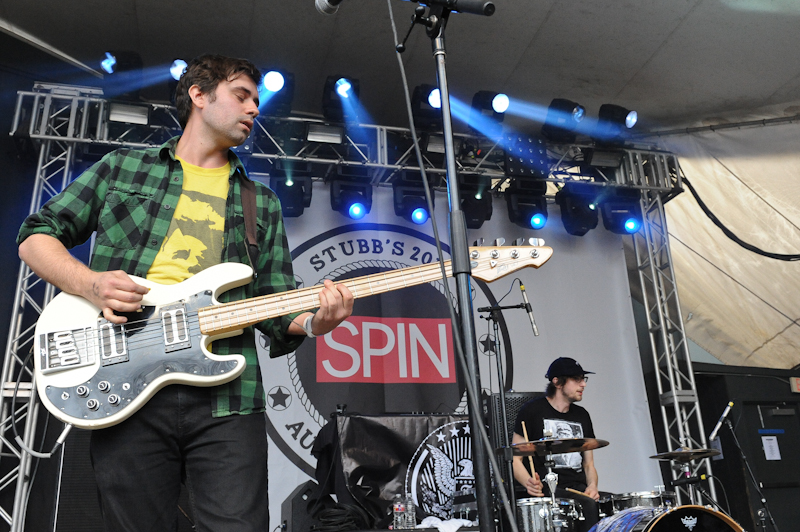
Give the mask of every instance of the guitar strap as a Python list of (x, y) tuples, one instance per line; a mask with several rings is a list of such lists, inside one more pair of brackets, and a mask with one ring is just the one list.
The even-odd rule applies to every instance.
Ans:
[(254, 279), (258, 274), (255, 272), (256, 264), (253, 258), (257, 256), (259, 251), (257, 238), (256, 195), (254, 182), (244, 177), (241, 182), (241, 193), (246, 235), (246, 248), (247, 254), (254, 271), (253, 275)]

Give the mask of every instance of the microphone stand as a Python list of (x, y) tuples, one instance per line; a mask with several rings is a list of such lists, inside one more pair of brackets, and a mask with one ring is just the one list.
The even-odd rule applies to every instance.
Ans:
[[(476, 395), (468, 394), (469, 423), (476, 427), (484, 423), (482, 406), (477, 395), (481, 389), (476, 338), (471, 295), (470, 276), (471, 272), (466, 224), (459, 195), (448, 87), (445, 60), (445, 30), (451, 11), (448, 7), (449, 3), (432, 1), (428, 7), (428, 17), (417, 15), (413, 21), (426, 25), (426, 34), (431, 38), (433, 55), (436, 63), (437, 80), (440, 92), (445, 150), (447, 184), (449, 193), (452, 273), (455, 280), (462, 342), (468, 373), (464, 377), (472, 383)], [(495, 531), (492, 499), (492, 488), (487, 450), (478, 430), (472, 430), (471, 436), (476, 498), (480, 532), (491, 532)]]
[[(498, 379), (500, 410), (500, 441), (494, 443), (503, 451), (502, 455), (507, 467), (507, 475), (508, 483), (505, 488), (510, 501), (514, 500), (514, 489), (513, 456), (509, 435), (506, 403), (504, 375), (500, 353), (499, 318), (503, 309), (527, 309), (523, 304), (508, 306), (497, 306), (481, 307), (476, 310), (480, 312), (490, 312), (489, 317), (484, 319), (490, 321), (495, 340), (495, 351)], [(516, 504), (511, 504), (513, 518), (516, 522), (517, 514)]]
[(729, 429), (741, 457), (745, 465), (753, 485), (759, 497), (762, 509), (757, 512), (761, 522), (761, 527), (766, 530), (765, 518), (768, 517), (772, 525), (774, 532), (779, 532), (779, 530), (772, 514), (768, 507), (767, 500), (764, 495), (752, 469), (747, 459), (733, 428), (733, 426), (730, 420), (726, 418), (725, 422)]

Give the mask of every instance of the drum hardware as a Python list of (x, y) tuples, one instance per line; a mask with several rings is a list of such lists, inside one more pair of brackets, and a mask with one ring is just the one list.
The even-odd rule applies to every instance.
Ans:
[[(695, 460), (700, 460), (712, 457), (721, 454), (719, 450), (713, 449), (693, 449), (686, 447), (680, 447), (672, 451), (657, 454), (649, 457), (652, 459), (663, 460), (670, 460), (676, 462), (673, 466), (673, 470), (680, 471), (682, 479), (691, 479), (692, 473), (689, 463)], [(688, 485), (689, 497), (692, 504), (700, 500), (695, 485)]]
[(575, 501), (568, 499), (557, 498), (554, 503), (552, 497), (538, 497), (517, 500), (518, 527), (520, 532), (576, 532), (577, 521), (583, 518), (582, 513), (578, 511)]

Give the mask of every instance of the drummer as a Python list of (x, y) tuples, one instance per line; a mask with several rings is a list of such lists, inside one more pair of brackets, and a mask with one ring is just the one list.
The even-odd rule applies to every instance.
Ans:
[[(585, 371), (575, 359), (562, 357), (552, 362), (545, 377), (549, 380), (545, 396), (527, 402), (519, 411), (515, 424), (513, 444), (545, 438), (563, 439), (595, 437), (590, 416), (585, 409), (575, 404), (582, 400), (590, 371)], [(559, 476), (555, 497), (573, 499), (581, 505), (585, 519), (580, 527), (587, 530), (599, 520), (596, 502), (599, 498), (598, 485), (598, 475), (594, 465), (593, 454), (591, 450), (578, 453), (568, 453), (553, 455), (554, 466), (553, 471)], [(543, 457), (534, 457), (535, 471), (531, 472), (526, 468), (528, 457), (515, 456), (513, 460), (514, 477), (526, 490), (530, 497), (550, 496), (548, 486), (542, 482), (547, 472)], [(585, 493), (587, 496), (578, 495), (566, 488)]]

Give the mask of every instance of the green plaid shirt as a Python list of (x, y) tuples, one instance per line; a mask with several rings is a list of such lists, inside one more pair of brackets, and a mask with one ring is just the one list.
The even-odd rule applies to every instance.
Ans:
[[(18, 244), (32, 234), (41, 233), (58, 238), (68, 249), (84, 243), (97, 231), (90, 267), (96, 271), (120, 270), (145, 278), (164, 240), (182, 189), (183, 173), (181, 165), (174, 157), (178, 136), (157, 148), (138, 150), (119, 149), (105, 156), (23, 223), (17, 239)], [(294, 289), (294, 276), (278, 197), (267, 187), (256, 181), (259, 254), (256, 260), (257, 277), (247, 285), (232, 289), (220, 296), (221, 303)], [(254, 328), (249, 326), (242, 335), (214, 341), (212, 347), (216, 354), (242, 353), (247, 361), (247, 368), (237, 380), (217, 387), (212, 411), (215, 417), (265, 411), (265, 398), (257, 357)], [(248, 178), (240, 159), (232, 152), (228, 152), (231, 165), (230, 184), (226, 206), (223, 254), (220, 262), (238, 262), (249, 264), (241, 195), (241, 181)], [(290, 321), (299, 314), (293, 314), (262, 322), (255, 326), (270, 338), (270, 357), (280, 356), (297, 349), (305, 336), (286, 334)]]

